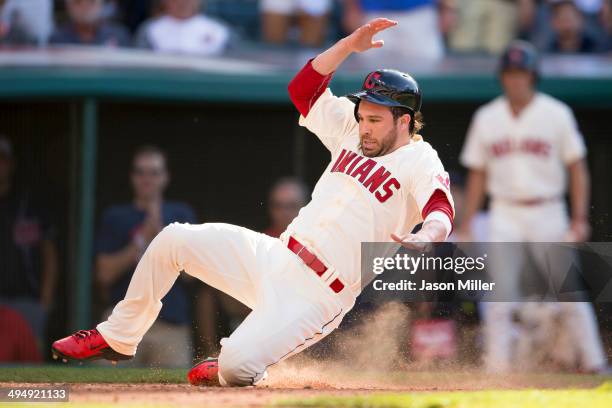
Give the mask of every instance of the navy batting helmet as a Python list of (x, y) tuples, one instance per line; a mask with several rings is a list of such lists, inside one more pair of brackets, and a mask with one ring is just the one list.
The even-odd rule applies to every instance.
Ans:
[(502, 55), (500, 60), (499, 71), (502, 72), (505, 70), (514, 68), (529, 71), (537, 76), (539, 73), (538, 53), (536, 49), (531, 43), (520, 40), (516, 40), (511, 42)]
[(368, 74), (363, 84), (361, 91), (347, 95), (347, 98), (355, 103), (355, 116), (358, 121), (357, 113), (360, 100), (362, 100), (390, 107), (398, 107), (406, 109), (413, 115), (421, 110), (421, 92), (417, 82), (410, 75), (395, 70), (387, 69), (381, 69)]

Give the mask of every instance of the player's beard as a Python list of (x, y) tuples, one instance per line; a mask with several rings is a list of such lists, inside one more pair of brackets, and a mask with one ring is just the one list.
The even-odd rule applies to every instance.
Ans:
[(398, 130), (394, 127), (383, 137), (381, 141), (374, 139), (367, 139), (374, 141), (376, 145), (377, 149), (371, 150), (367, 152), (363, 150), (363, 142), (364, 136), (360, 134), (360, 139), (359, 148), (363, 154), (367, 157), (377, 157), (382, 156), (388, 153), (395, 144), (397, 140), (398, 136)]

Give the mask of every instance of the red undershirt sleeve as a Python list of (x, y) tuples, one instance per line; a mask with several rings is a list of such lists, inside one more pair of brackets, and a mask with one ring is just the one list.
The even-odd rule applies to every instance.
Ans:
[[(452, 228), (454, 217), (454, 212), (452, 206), (449, 201), (445, 193), (441, 189), (436, 189), (426, 204), (423, 208), (422, 213), (422, 219), (425, 220), (428, 215), (436, 211), (440, 212), (448, 216)], [(452, 231), (448, 231), (449, 234)]]
[(315, 70), (312, 66), (312, 58), (306, 64), (289, 83), (288, 88), (289, 95), (294, 105), (301, 114), (306, 117), (311, 108), (317, 100), (324, 92), (332, 78), (333, 72), (327, 75), (322, 75)]

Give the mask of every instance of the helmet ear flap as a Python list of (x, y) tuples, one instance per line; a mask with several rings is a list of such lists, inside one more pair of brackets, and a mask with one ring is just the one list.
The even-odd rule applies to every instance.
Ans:
[(355, 103), (354, 112), (354, 116), (357, 122), (359, 123), (358, 111), (360, 102), (359, 98)]

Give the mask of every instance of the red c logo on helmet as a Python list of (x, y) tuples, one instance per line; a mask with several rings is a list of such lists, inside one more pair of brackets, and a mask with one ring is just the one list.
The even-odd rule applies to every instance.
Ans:
[(375, 86), (374, 79), (378, 80), (379, 79), (381, 75), (380, 72), (373, 72), (369, 74), (364, 83), (364, 89), (370, 89), (374, 87)]

